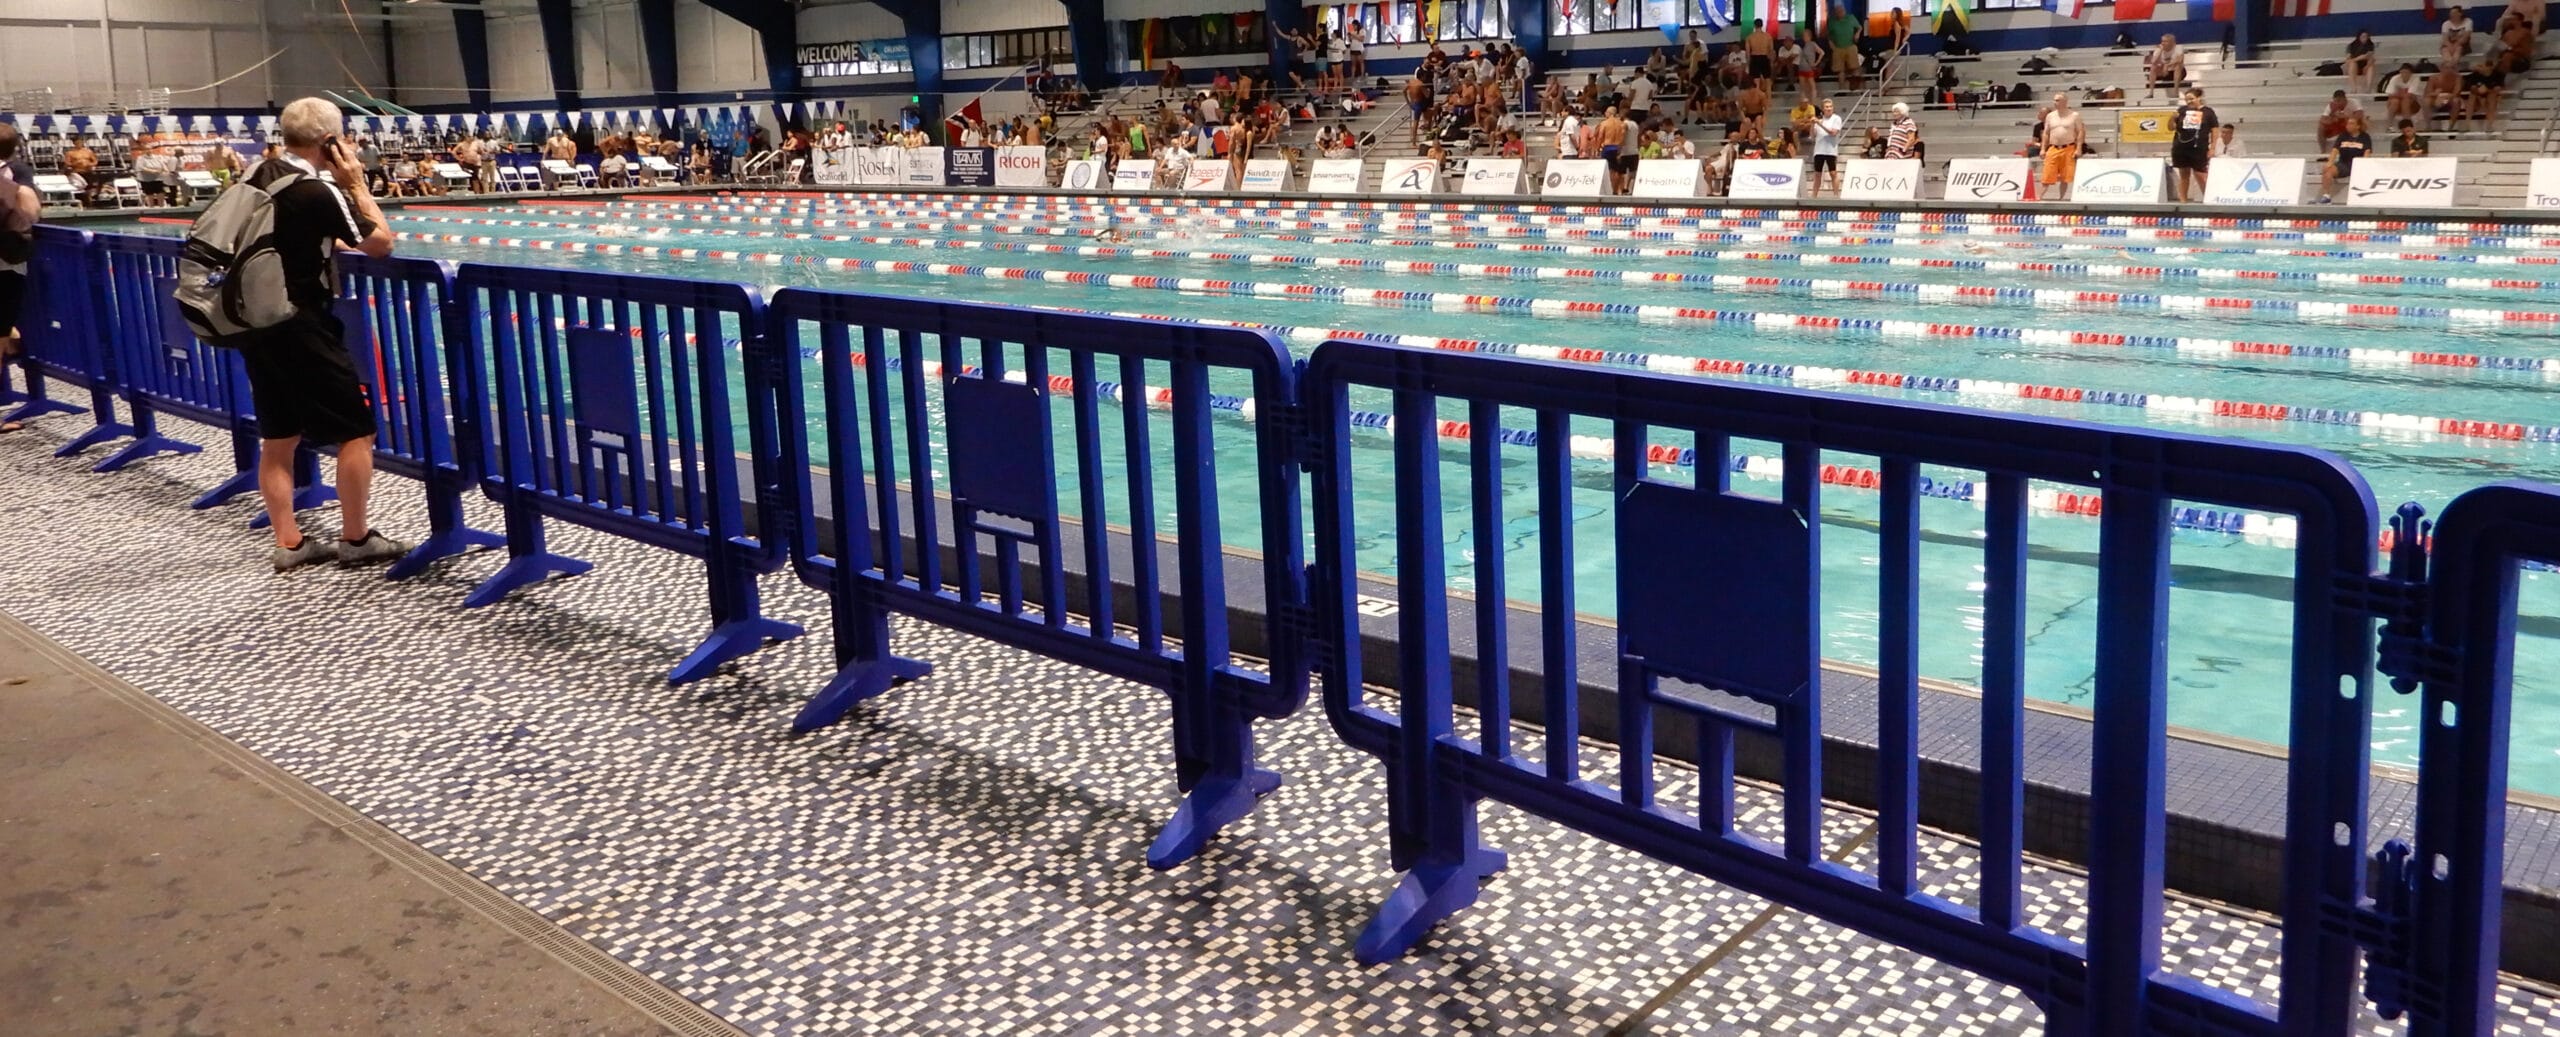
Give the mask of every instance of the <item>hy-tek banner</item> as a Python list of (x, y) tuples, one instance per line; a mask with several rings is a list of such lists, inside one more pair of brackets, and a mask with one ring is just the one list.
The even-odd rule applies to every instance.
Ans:
[(1585, 159), (1559, 159), (1549, 161), (1543, 170), (1539, 193), (1547, 195), (1572, 196), (1597, 196), (1605, 193), (1606, 164), (1603, 160)]
[(2356, 162), (2350, 177), (2347, 203), (2360, 206), (2391, 207), (2449, 207), (2453, 205), (2458, 172), (2458, 159), (2447, 157), (2425, 158), (2365, 158)]

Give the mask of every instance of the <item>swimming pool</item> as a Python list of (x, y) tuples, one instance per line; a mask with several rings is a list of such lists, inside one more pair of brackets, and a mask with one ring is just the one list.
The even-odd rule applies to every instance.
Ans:
[[(792, 195), (412, 207), (392, 214), (413, 254), (866, 290), (991, 303), (1160, 314), (1270, 326), (1299, 351), (1338, 332), (1981, 408), (2311, 445), (2343, 455), (2363, 471), (2386, 509), (2404, 499), (2437, 507), (2467, 488), (2506, 477), (2560, 481), (2560, 272), (2553, 238), (2493, 231), (2406, 232), (2012, 222), (1903, 214), (1509, 212), (1434, 206), (1366, 210), (1319, 203)], [(2209, 515), (2188, 521), (2173, 547), (2171, 722), (2276, 744), (2285, 743), (2290, 579), (2283, 517)], [(2039, 493), (2030, 584), (2029, 688), (2046, 699), (2086, 704), (2094, 626), (2094, 505), (2051, 489)], [(1961, 683), (1978, 678), (1979, 566), (1973, 505), (1961, 499), (1924, 500), (1923, 603), (1952, 622), (1922, 642), (1923, 673)], [(2535, 573), (2526, 580), (2527, 635), (2518, 648), (2514, 787), (2560, 794), (2560, 680), (2559, 577)], [(1857, 493), (1826, 493), (1824, 653), (1854, 664), (1874, 658), (1874, 499)], [(1608, 465), (1594, 459), (1572, 493), (1584, 588), (1612, 586)], [(2412, 761), (2414, 725), (2389, 695), (2377, 701), (2375, 759)], [(1536, 494), (1524, 453), (1505, 513), (1533, 525)], [(1746, 479), (1771, 479), (1774, 447), (1737, 442)], [(1533, 536), (1510, 571), (1514, 598), (1536, 596)], [(1393, 575), (1392, 544), (1383, 538), (1360, 550), (1363, 568)], [(1468, 544), (1451, 544), (1452, 581), (1469, 586)], [(1246, 465), (1231, 464), (1228, 493), (1251, 494)], [(1930, 472), (1956, 498), (1968, 473)], [(1824, 463), (1871, 470), (1875, 459), (1835, 454)], [(1464, 510), (1464, 480), (1449, 480), (1452, 510)], [(1354, 440), (1383, 459), (1385, 435)]]

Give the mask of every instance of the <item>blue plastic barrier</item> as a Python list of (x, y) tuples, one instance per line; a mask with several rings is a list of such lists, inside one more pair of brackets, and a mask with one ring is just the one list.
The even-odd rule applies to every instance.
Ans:
[(386, 577), (398, 580), (417, 574), (437, 560), (475, 548), (503, 545), (502, 536), (468, 527), (463, 520), (461, 497), (474, 480), (462, 467), (455, 440), (476, 437), (475, 429), (456, 430), (452, 416), (469, 408), (455, 406), (452, 393), (465, 382), (447, 377), (448, 345), (462, 336), (448, 334), (448, 319), (455, 317), (453, 264), (419, 259), (375, 259), (352, 252), (339, 256), (339, 314), (359, 372), (371, 389), (377, 428), (374, 455), (378, 469), (420, 480), (426, 491), (430, 531), (411, 552), (390, 567)]
[[(2368, 578), (2378, 520), (2361, 478), (2337, 460), (2310, 451), (1629, 372), (1351, 342), (1320, 346), (1300, 383), (1324, 457), (1314, 470), (1318, 586), (1328, 713), (1344, 738), (1388, 763), (1394, 866), (1406, 875), (1358, 942), (1362, 960), (1390, 959), (1476, 897), (1479, 883), (1504, 861), (1477, 839), (1477, 802), (1492, 798), (2020, 988), (2045, 1008), (2048, 1033), (2345, 1033), (2352, 1018), (2357, 938), (2333, 921), (2358, 909), (2363, 887), (2370, 615), (2342, 605), (2333, 589)], [(2281, 1012), (2159, 969), (2164, 867), (2167, 560), (2172, 500), (2206, 501), (2299, 516), (2289, 791)], [(2020, 891), (2027, 507), (2030, 479), (2102, 489), (2086, 941), (2024, 923)], [(1589, 779), (1578, 758), (1583, 715), (1572, 522), (1540, 522), (1539, 650), (1479, 667), (1477, 730), (1459, 730), (1447, 665), (1452, 610), (1444, 555), (1452, 542), (1473, 545), (1477, 601), (1507, 601), (1499, 558), (1518, 535), (1498, 506), (1505, 445), (1533, 448), (1543, 516), (1569, 514), (1576, 419), (1605, 430), (1612, 476), (1616, 543), (1703, 545), (1619, 560), (1615, 653), (1595, 662), (1616, 672), (1614, 723), (1622, 761), (1614, 785)], [(1918, 569), (1922, 463), (1985, 472), (1982, 868), (1974, 907), (1957, 905), (1918, 888)], [(1882, 458), (1877, 864), (1871, 874), (1823, 857), (1820, 550), (1822, 449)], [(1394, 531), (1400, 704), (1392, 713), (1365, 703), (1350, 545)], [(1734, 829), (1732, 737), (1743, 729), (1771, 734), (1783, 753), (1783, 844), (1771, 845)], [(1392, 394), (1394, 514), (1355, 514), (1349, 444), (1352, 387)], [(1703, 766), (1696, 813), (1655, 797), (1656, 724), (1692, 724)], [(1443, 539), (1441, 402), (1465, 407), (1471, 504)], [(1725, 458), (1734, 437), (1783, 446), (1783, 500), (1732, 493)], [(1512, 669), (1539, 675), (1546, 737), (1534, 763), (1510, 745)], [(1646, 456), (1649, 428), (1696, 437), (1695, 486), (1655, 478)], [(1476, 611), (1479, 644), (1502, 641), (1504, 608)], [(1504, 429), (1500, 407), (1533, 411), (1533, 428)]]
[[(1294, 368), (1282, 346), (1261, 332), (792, 289), (776, 295), (767, 342), (792, 476), (782, 493), (799, 518), (793, 553), (801, 578), (832, 595), (840, 672), (797, 718), (800, 730), (821, 726), (928, 665), (889, 654), (888, 614), (905, 612), (1169, 692), (1182, 804), (1149, 851), (1149, 863), (1164, 868), (1189, 858), (1281, 780), (1255, 763), (1252, 721), (1294, 712), (1308, 690), (1297, 632), (1282, 629), (1283, 617), (1301, 612), (1297, 471), (1283, 423), (1292, 411)], [(1237, 664), (1230, 654), (1229, 538), (1219, 502), (1213, 412), (1244, 410), (1241, 398), (1212, 393), (1213, 374), (1252, 390), (1261, 554), (1258, 574), (1271, 662), (1267, 674)], [(1157, 493), (1170, 487), (1176, 540), (1164, 544)], [(1169, 564), (1178, 585), (1170, 616), (1162, 579)], [(803, 352), (816, 358), (816, 384), (803, 380)], [(1104, 520), (1125, 507), (1126, 529)]]
[[(109, 318), (106, 338), (114, 358), (117, 388), (134, 413), (135, 440), (94, 466), (97, 472), (114, 471), (153, 455), (192, 453), (200, 448), (157, 433), (152, 413), (166, 413), (225, 430), (230, 436), (235, 475), (198, 497), (190, 506), (207, 509), (256, 490), (259, 438), (244, 368), (237, 354), (198, 342), (173, 301), (177, 264), (184, 243), (181, 239), (99, 234)], [(318, 479), (317, 454), (307, 448), (297, 452), (294, 508), (303, 511), (335, 498), (334, 491)], [(253, 528), (267, 524), (263, 511), (250, 521)]]
[[(39, 226), (34, 233), (34, 248), (19, 325), (22, 353), (11, 362), (20, 369), (26, 384), (22, 402), (0, 420), (23, 421), (50, 414), (81, 412), (81, 406), (52, 397), (48, 382), (58, 381), (87, 389), (92, 425), (57, 449), (55, 457), (70, 457), (108, 440), (137, 435), (136, 425), (117, 421), (113, 402), (115, 382), (112, 352), (104, 345), (105, 315), (109, 310), (104, 289), (104, 260), (94, 234), (54, 226)], [(134, 414), (147, 436), (152, 430), (152, 417), (146, 407)]]
[[(789, 530), (782, 512), (761, 508), (753, 530), (745, 521), (739, 465), (753, 464), (752, 485), (768, 485), (777, 454), (768, 394), (748, 391), (737, 354), (763, 332), (763, 305), (754, 291), (743, 286), (690, 280), (465, 264), (456, 285), (469, 414), (461, 424), (478, 430), (477, 459), (464, 462), (505, 512), (509, 562), (468, 596), (466, 606), (481, 607), (551, 575), (584, 572), (590, 565), (549, 552), (542, 520), (564, 520), (705, 560), (714, 631), (669, 674), (675, 684), (696, 680), (767, 643), (796, 637), (801, 629), (762, 616), (756, 579), (786, 562)], [(750, 416), (752, 456), (736, 450), (733, 413), (742, 401)]]

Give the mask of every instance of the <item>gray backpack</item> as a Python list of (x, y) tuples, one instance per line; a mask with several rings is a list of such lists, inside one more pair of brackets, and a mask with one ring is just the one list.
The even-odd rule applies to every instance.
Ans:
[(189, 327), (202, 342), (220, 347), (237, 349), (251, 333), (280, 325), (293, 316), (296, 308), (288, 297), (282, 263), (274, 244), (275, 196), (303, 178), (291, 172), (262, 187), (239, 182), (225, 189), (193, 223), (179, 260), (175, 298)]

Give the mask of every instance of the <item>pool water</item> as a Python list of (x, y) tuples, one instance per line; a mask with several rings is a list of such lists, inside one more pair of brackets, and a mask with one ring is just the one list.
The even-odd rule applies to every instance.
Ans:
[[(1135, 204), (796, 197), (442, 205), (393, 211), (405, 254), (856, 290), (987, 303), (1158, 314), (1301, 329), (1283, 336), (1300, 356), (1329, 330), (1605, 350), (1784, 367), (1787, 376), (1718, 375), (1739, 380), (2316, 447), (2344, 457), (2366, 476), (2385, 512), (2410, 499), (2436, 510), (2464, 489), (2507, 478), (2559, 481), (2560, 347), (2560, 268), (2527, 241), (2385, 244), (2074, 237), (2065, 229), (1839, 221), (1810, 228), (1705, 212), (1707, 225), (1499, 222), (1513, 217), (1360, 212), (1272, 213), (1198, 204), (1173, 213)], [(2187, 529), (2174, 537), (2170, 627), (2172, 724), (2283, 745), (2289, 707), (2290, 542), (2280, 537)], [(2096, 521), (2040, 509), (2030, 528), (2028, 690), (2044, 699), (2087, 705), (2093, 678)], [(1922, 673), (1962, 684), (1980, 679), (1981, 565), (1975, 504), (1924, 499)], [(2516, 669), (2515, 788), (2560, 793), (2560, 576), (2528, 573)], [(1867, 664), (1876, 656), (1875, 496), (1825, 486), (1823, 650), (1828, 658)], [(1582, 609), (1612, 616), (1615, 559), (1609, 462), (1579, 460), (1571, 495)], [(1510, 450), (1502, 476), (1510, 557), (1503, 591), (1515, 601), (1537, 601), (1537, 488), (1528, 450)], [(1375, 536), (1355, 546), (1363, 570), (1395, 574), (1386, 433), (1355, 432), (1356, 507)], [(1441, 453), (1451, 582), (1475, 590), (1465, 445), (1449, 440)], [(1248, 431), (1240, 420), (1217, 433), (1229, 541), (1250, 547), (1254, 492)], [(2414, 723), (2390, 695), (2376, 701), (2375, 759), (2414, 761)], [(2332, 420), (2268, 420), (2136, 402), (2188, 396), (2309, 411)], [(1218, 280), (1179, 291), (1043, 280), (1020, 271)], [(772, 253), (776, 259), (597, 254), (570, 245)], [(2482, 357), (2480, 366), (2413, 362), (2389, 350)], [(2489, 423), (2490, 435), (2447, 435), (2420, 418)], [(2022, 397), (2015, 383), (2080, 391), (2077, 400)], [(1776, 496), (1774, 477), (1736, 473), (1736, 489)], [(1254, 294), (1281, 283), (1326, 289), (1313, 295)], [(1823, 462), (1874, 469), (1876, 459), (1833, 452)], [(1900, 380), (1839, 381), (1844, 370), (1902, 375)], [(1735, 442), (1736, 453), (1774, 457), (1775, 444)], [(1979, 473), (1925, 469), (1935, 480), (1978, 480)], [(1689, 446), (1684, 433), (1655, 429), (1654, 442)], [(1384, 410), (1385, 395), (1353, 396), (1353, 406)], [(2019, 330), (1949, 334), (1928, 324)], [(1593, 303), (1600, 312), (1565, 312), (1556, 300)], [(1381, 289), (1439, 298), (1359, 298)], [(1246, 394), (1241, 379), (1212, 389)], [(1573, 431), (1607, 437), (1596, 421)]]

